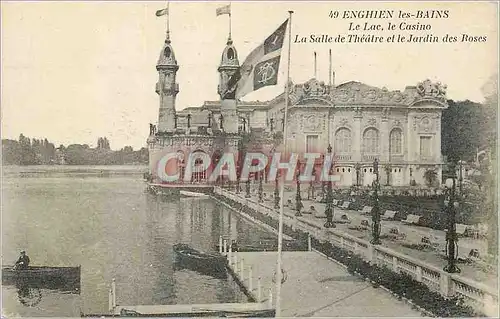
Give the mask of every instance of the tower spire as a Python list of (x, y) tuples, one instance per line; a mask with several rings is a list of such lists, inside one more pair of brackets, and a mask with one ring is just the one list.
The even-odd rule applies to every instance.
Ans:
[(314, 78), (317, 79), (317, 54), (315, 50), (314, 53)]
[(169, 9), (169, 7), (170, 1), (167, 1), (167, 5), (166, 9), (167, 13), (167, 19), (166, 34), (166, 38), (165, 42), (168, 43), (170, 43), (171, 42), (170, 37), (169, 19), (170, 14)]
[(230, 41), (232, 44), (231, 33), (231, 27), (232, 29), (231, 22), (231, 1), (229, 4), (229, 28), (228, 41), (228, 45)]
[(332, 86), (332, 52), (330, 48), (329, 51), (329, 86)]

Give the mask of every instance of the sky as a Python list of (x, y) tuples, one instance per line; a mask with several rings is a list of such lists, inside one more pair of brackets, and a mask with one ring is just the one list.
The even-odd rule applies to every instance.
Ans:
[[(144, 146), (149, 130), (149, 123), (157, 123), (159, 102), (155, 87), (158, 76), (155, 66), (165, 38), (166, 16), (156, 17), (154, 12), (165, 7), (165, 2), (62, 2), (2, 2), (1, 19), (2, 48), (1, 81), (2, 138), (17, 139), (20, 133), (33, 138), (47, 138), (55, 144), (85, 143), (95, 148), (99, 136), (107, 136), (113, 150), (130, 144), (136, 149)], [(357, 81), (391, 90), (401, 90), (428, 78), (446, 84), (448, 97), (455, 100), (467, 99), (482, 103), (484, 97), (481, 89), (498, 68), (498, 4), (491, 2), (410, 2), (406, 3), (360, 2), (259, 2), (231, 2), (232, 36), (241, 64), (249, 52), (264, 41), (288, 16), (288, 10), (293, 10), (291, 30), (292, 42), (296, 36), (349, 34), (349, 23), (371, 23), (386, 26), (387, 22), (431, 25), (431, 31), (396, 31), (404, 35), (413, 32), (423, 35), (430, 33), (441, 38), (446, 34), (455, 35), (486, 36), (486, 42), (425, 43), (291, 43), (290, 76), (294, 83), (304, 82), (315, 76), (313, 53), (317, 52), (317, 79), (328, 82), (329, 75), (328, 50), (332, 49), (332, 66), (336, 74), (335, 83)], [(227, 15), (216, 17), (215, 9), (229, 2), (171, 2), (169, 15), (172, 44), (180, 68), (177, 74), (180, 91), (177, 97), (177, 109), (200, 105), (206, 100), (217, 100), (218, 66), (228, 36), (229, 22)], [(333, 19), (329, 17), (330, 10), (342, 13), (346, 10), (389, 10), (415, 12), (419, 10), (449, 10), (448, 19)], [(281, 63), (279, 84), (246, 95), (243, 100), (269, 100), (284, 91), (288, 44), (286, 40)], [(397, 32), (384, 30), (376, 33), (385, 37)]]

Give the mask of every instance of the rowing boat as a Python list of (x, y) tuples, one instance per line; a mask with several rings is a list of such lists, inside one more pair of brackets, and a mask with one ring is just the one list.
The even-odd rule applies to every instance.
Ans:
[(31, 266), (26, 269), (16, 269), (12, 266), (2, 266), (2, 285), (27, 285), (25, 286), (53, 289), (68, 288), (71, 290), (80, 290), (80, 281), (81, 267), (59, 267), (37, 266)]
[(227, 274), (226, 269), (227, 260), (224, 256), (202, 252), (199, 251), (185, 244), (175, 244), (173, 248), (175, 255), (175, 261), (178, 266), (196, 271), (203, 274), (213, 276), (219, 278), (225, 278)]
[(205, 198), (209, 198), (209, 195), (201, 193), (186, 191), (181, 190), (180, 193), (180, 195), (187, 197), (192, 197)]

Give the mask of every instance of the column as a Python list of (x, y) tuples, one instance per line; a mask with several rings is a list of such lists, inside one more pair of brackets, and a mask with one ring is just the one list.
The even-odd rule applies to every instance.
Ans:
[(404, 157), (406, 164), (407, 162), (406, 171), (406, 177), (404, 183), (406, 185), (410, 185), (411, 180), (413, 176), (410, 176), (410, 171), (411, 165), (413, 161), (413, 157), (412, 152), (413, 152), (412, 141), (412, 117), (411, 119), (409, 112), (406, 116), (406, 122), (405, 120), (406, 128), (404, 139)]
[(384, 116), (383, 116), (381, 121), (380, 140), (380, 160), (383, 164), (383, 162), (388, 162), (389, 160), (389, 125), (388, 118)]
[(352, 152), (353, 156), (352, 160), (356, 162), (360, 162), (361, 160), (361, 123), (362, 115), (360, 110), (358, 109), (355, 114), (354, 117), (353, 132), (351, 132), (352, 144), (353, 145)]

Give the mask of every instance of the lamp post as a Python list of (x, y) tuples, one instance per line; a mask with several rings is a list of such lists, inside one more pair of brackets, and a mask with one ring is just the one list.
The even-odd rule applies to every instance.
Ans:
[(386, 176), (386, 186), (390, 186), (390, 180), (391, 166), (390, 164), (386, 164), (384, 168), (385, 168)]
[(375, 159), (373, 165), (374, 172), (377, 177), (373, 183), (373, 199), (374, 201), (372, 219), (372, 239), (371, 243), (374, 245), (378, 245), (381, 244), (380, 237), (380, 215), (379, 198), (378, 193), (380, 185), (379, 184), (379, 174), (378, 159)]
[[(295, 216), (302, 216), (301, 211), (302, 207), (302, 203), (300, 187), (300, 182), (299, 178), (300, 174), (300, 170), (297, 172), (296, 179), (296, 211)], [(300, 169), (300, 162), (298, 162), (299, 168)]]
[(276, 177), (275, 182), (274, 199), (274, 207), (275, 209), (279, 209), (280, 207), (279, 203), (280, 203), (280, 196), (279, 188), (278, 177)]
[(246, 198), (250, 198), (250, 181), (249, 177), (248, 177), (245, 183), (246, 189), (245, 199)]
[(458, 205), (456, 194), (456, 163), (452, 161), (450, 165), (451, 171), (452, 186), (448, 188), (445, 196), (444, 203), (447, 213), (447, 224), (446, 239), (447, 245), (446, 249), (447, 259), (447, 265), (442, 269), (449, 273), (459, 273), (460, 269), (456, 265), (456, 259), (458, 252), (458, 239), (456, 231), (456, 224), (455, 220), (456, 210), (455, 210)]
[(236, 184), (236, 192), (238, 195), (241, 191), (240, 181), (240, 177), (238, 174)]
[[(333, 221), (334, 214), (333, 199), (333, 194), (332, 181), (329, 180), (327, 183), (328, 188), (327, 186), (326, 205), (325, 213), (327, 220), (327, 221), (324, 226), (327, 228), (335, 228), (336, 226)], [(331, 155), (332, 149), (331, 145), (330, 144), (327, 149), (327, 153)], [(330, 176), (333, 170), (333, 164), (330, 168), (329, 174)]]
[(263, 201), (263, 177), (260, 173), (259, 175), (259, 179), (258, 196), (259, 202), (262, 203)]
[(356, 175), (356, 186), (360, 186), (360, 177), (361, 169), (361, 165), (360, 163), (356, 163), (355, 165)]
[(316, 173), (315, 169), (313, 166), (312, 175), (312, 180), (311, 178), (308, 194), (308, 199), (316, 200), (315, 199), (315, 193), (314, 184)]

